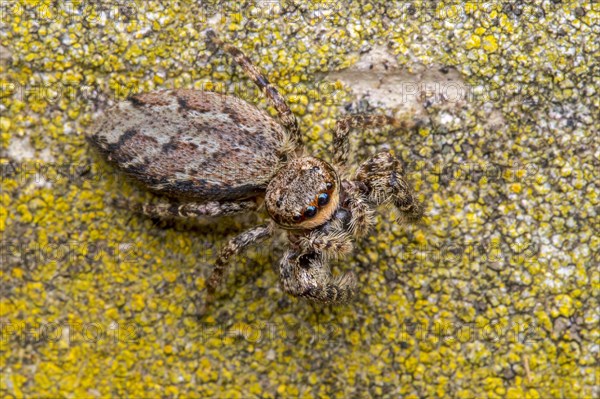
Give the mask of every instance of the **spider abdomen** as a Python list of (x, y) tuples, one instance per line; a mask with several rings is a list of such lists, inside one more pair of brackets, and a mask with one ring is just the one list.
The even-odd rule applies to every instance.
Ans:
[(91, 129), (89, 139), (101, 152), (107, 160), (154, 192), (176, 197), (184, 197), (200, 200), (233, 200), (253, 197), (262, 192), (271, 178), (279, 168), (287, 140), (285, 130), (265, 112), (238, 98), (211, 92), (188, 90), (166, 90), (136, 95), (106, 111)]

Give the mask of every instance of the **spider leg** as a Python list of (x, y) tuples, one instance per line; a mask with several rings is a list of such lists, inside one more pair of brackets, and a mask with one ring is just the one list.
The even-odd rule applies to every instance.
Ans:
[(377, 154), (362, 164), (359, 168), (355, 176), (356, 181), (364, 183), (366, 187), (365, 194), (370, 202), (376, 205), (379, 205), (390, 202), (402, 213), (404, 219), (410, 222), (416, 222), (420, 220), (424, 214), (424, 210), (422, 205), (417, 199), (416, 194), (406, 180), (403, 171), (400, 161), (390, 153), (383, 152)]
[(206, 284), (207, 290), (207, 303), (212, 302), (217, 288), (221, 282), (229, 265), (229, 258), (239, 253), (251, 245), (260, 243), (268, 238), (272, 235), (274, 227), (272, 223), (261, 225), (248, 230), (231, 239), (221, 251), (219, 257), (215, 263), (214, 268)]
[(301, 255), (294, 251), (288, 250), (284, 255), (280, 264), (280, 280), (284, 291), (292, 295), (303, 298), (313, 302), (331, 304), (338, 304), (347, 302), (354, 296), (356, 285), (356, 277), (354, 273), (350, 272), (344, 274), (336, 278), (332, 277), (328, 266), (323, 256), (315, 252)]
[(349, 232), (355, 237), (359, 238), (364, 237), (374, 224), (374, 210), (372, 204), (364, 193), (366, 186), (360, 182), (354, 182), (346, 181), (344, 184), (344, 190), (346, 194), (343, 206), (349, 210), (351, 216), (349, 224)]
[(394, 126), (401, 126), (401, 121), (391, 117), (383, 115), (355, 114), (353, 115), (346, 116), (336, 122), (333, 136), (333, 161), (335, 166), (343, 166), (346, 162), (348, 158), (350, 150), (349, 134), (352, 128), (364, 128), (381, 127), (389, 125)]
[(284, 127), (299, 148), (302, 144), (302, 139), (297, 119), (290, 109), (282, 95), (277, 90), (241, 50), (227, 43), (218, 38), (214, 31), (208, 30), (206, 34), (208, 39), (216, 46), (222, 48), (231, 55), (236, 63), (242, 67), (248, 76), (264, 93), (278, 113), (280, 119)]
[(128, 209), (136, 213), (140, 213), (150, 217), (165, 218), (176, 217), (189, 218), (208, 217), (225, 216), (254, 211), (258, 208), (258, 203), (253, 200), (225, 202), (212, 201), (200, 203), (194, 202), (185, 202), (181, 203), (172, 201), (163, 198), (162, 202), (148, 204), (133, 204), (121, 199), (117, 199), (113, 203), (116, 207), (121, 208)]
[(296, 243), (301, 252), (304, 253), (316, 252), (321, 254), (325, 258), (339, 257), (352, 251), (353, 246), (349, 232), (341, 231), (341, 230), (329, 232), (324, 234), (318, 230), (314, 230), (306, 235), (299, 236)]

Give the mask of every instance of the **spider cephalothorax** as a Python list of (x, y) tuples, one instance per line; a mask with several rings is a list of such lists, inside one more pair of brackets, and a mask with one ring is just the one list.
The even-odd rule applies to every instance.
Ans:
[(317, 302), (340, 303), (352, 298), (357, 280), (351, 271), (334, 279), (327, 264), (331, 257), (347, 254), (352, 248), (352, 241), (366, 235), (373, 222), (373, 210), (383, 203), (395, 205), (404, 220), (416, 221), (422, 216), (423, 210), (405, 179), (400, 162), (387, 152), (377, 154), (360, 165), (354, 175), (350, 175), (348, 166), (349, 134), (352, 128), (402, 126), (402, 121), (383, 115), (349, 115), (336, 122), (334, 134), (332, 163), (313, 157), (300, 157), (304, 150), (297, 120), (279, 93), (240, 50), (219, 40), (213, 32), (208, 31), (209, 42), (226, 50), (264, 93), (278, 112), (280, 123), (271, 118), (268, 114), (237, 98), (216, 93), (190, 90), (166, 90), (135, 95), (107, 110), (91, 129), (89, 139), (112, 164), (153, 191), (164, 196), (163, 202), (135, 207), (146, 214), (154, 217), (173, 216), (195, 218), (235, 214), (257, 210), (264, 201), (270, 220), (235, 237), (223, 249), (207, 282), (207, 304), (212, 299), (223, 277), (231, 256), (272, 236), (277, 227), (287, 231), (289, 246), (280, 263), (279, 276), (283, 289), (290, 294)]
[(266, 209), (273, 220), (282, 227), (288, 229), (309, 229), (317, 227), (329, 219), (338, 206), (340, 180), (332, 166), (326, 162), (317, 158), (306, 157), (293, 160), (280, 169), (267, 186), (265, 199)]

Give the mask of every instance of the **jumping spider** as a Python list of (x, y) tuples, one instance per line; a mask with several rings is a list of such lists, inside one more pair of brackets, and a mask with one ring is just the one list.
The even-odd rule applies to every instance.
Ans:
[(376, 154), (360, 166), (354, 176), (350, 177), (347, 162), (349, 151), (349, 133), (352, 128), (404, 126), (399, 120), (383, 115), (349, 115), (336, 122), (334, 134), (332, 163), (305, 155), (298, 122), (281, 95), (240, 50), (219, 40), (212, 30), (206, 34), (209, 42), (225, 50), (264, 93), (279, 115), (280, 124), (263, 111), (235, 97), (211, 92), (187, 90), (166, 90), (139, 94), (119, 103), (104, 113), (91, 130), (90, 141), (117, 168), (140, 182), (150, 191), (175, 199), (139, 207), (144, 214), (157, 217), (175, 216), (188, 218), (227, 215), (257, 210), (264, 204), (271, 219), (265, 224), (246, 231), (231, 240), (222, 251), (207, 282), (207, 304), (212, 299), (227, 269), (229, 259), (249, 246), (267, 240), (278, 227), (287, 231), (289, 246), (281, 261), (279, 275), (284, 292), (321, 303), (343, 303), (354, 295), (357, 277), (351, 271), (333, 279), (327, 260), (351, 252), (353, 239), (364, 237), (373, 223), (374, 207), (387, 203), (393, 204), (407, 221), (418, 221), (424, 212), (403, 175), (401, 164), (394, 156), (386, 152)]

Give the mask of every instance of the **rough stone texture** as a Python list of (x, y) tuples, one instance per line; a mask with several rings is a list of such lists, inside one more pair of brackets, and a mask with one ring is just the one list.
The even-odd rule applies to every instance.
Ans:
[[(600, 12), (597, 1), (440, 2), (363, 2), (325, 1), (310, 5), (295, 1), (191, 5), (192, 1), (109, 3), (101, 14), (97, 2), (65, 2), (63, 9), (26, 0), (2, 2), (0, 33), (0, 116), (2, 169), (0, 228), (2, 233), (0, 391), (3, 396), (71, 397), (331, 397), (592, 398), (599, 394), (599, 218)], [(281, 89), (292, 104), (314, 153), (326, 157), (334, 120), (344, 113), (363, 110), (394, 113), (368, 97), (355, 97), (349, 84), (331, 82), (326, 76), (352, 66), (372, 48), (387, 50), (404, 76), (433, 67), (458, 73), (469, 89), (464, 97), (450, 98), (443, 83), (424, 86), (410, 80), (389, 89), (420, 98), (427, 117), (410, 132), (358, 133), (354, 143), (362, 157), (388, 147), (405, 161), (413, 182), (428, 207), (423, 225), (406, 227), (392, 224), (393, 217), (384, 212), (372, 237), (358, 244), (354, 255), (337, 265), (340, 270), (354, 270), (360, 275), (360, 294), (353, 306), (318, 309), (283, 295), (272, 268), (282, 251), (277, 240), (238, 259), (218, 299), (218, 309), (201, 321), (193, 318), (193, 300), (225, 239), (258, 220), (228, 220), (216, 226), (156, 222), (109, 206), (112, 197), (142, 202), (152, 198), (102, 163), (83, 139), (95, 114), (131, 93), (166, 88), (197, 88), (236, 94), (265, 108), (265, 101), (223, 53), (207, 53), (202, 33), (209, 25), (246, 52)]]

